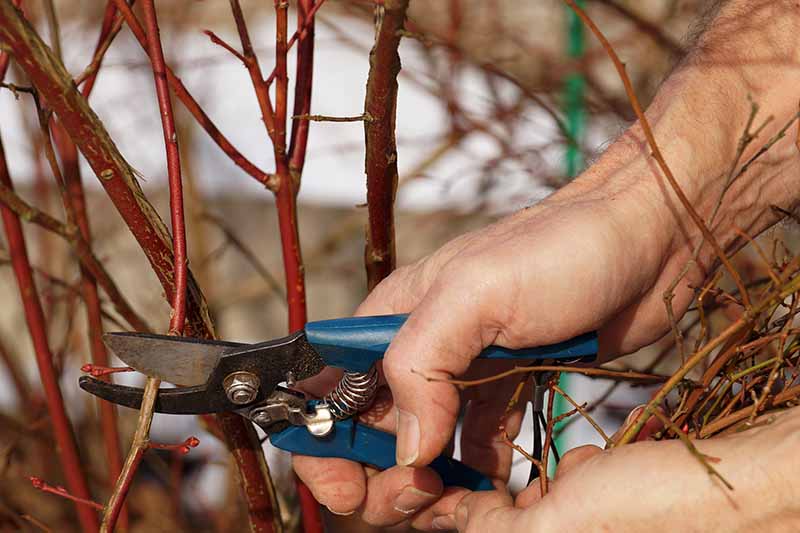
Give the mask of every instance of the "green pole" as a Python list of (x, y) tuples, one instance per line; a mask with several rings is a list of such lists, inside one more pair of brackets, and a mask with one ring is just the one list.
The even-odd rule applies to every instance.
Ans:
[[(576, 71), (569, 74), (565, 80), (563, 105), (569, 137), (564, 161), (566, 174), (570, 179), (575, 177), (582, 171), (584, 163), (580, 148), (578, 144), (584, 135), (586, 116), (584, 95), (585, 91), (585, 80), (581, 72)], [(583, 24), (579, 17), (567, 6), (567, 54), (570, 59), (576, 60), (582, 58), (585, 52), (585, 44)], [(567, 401), (557, 395), (554, 410), (555, 416), (568, 410)], [(569, 375), (562, 373), (559, 385), (563, 390), (569, 393), (570, 385)], [(561, 452), (566, 449), (566, 440), (562, 432), (556, 440), (557, 449)], [(554, 471), (554, 461), (549, 461), (551, 476)], [(583, 9), (585, 0), (577, 0), (577, 4)]]

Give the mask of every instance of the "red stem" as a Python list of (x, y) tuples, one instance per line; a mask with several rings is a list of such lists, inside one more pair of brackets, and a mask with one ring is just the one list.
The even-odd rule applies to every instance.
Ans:
[[(147, 33), (148, 55), (151, 61), (165, 144), (169, 185), (170, 211), (173, 234), (172, 238), (174, 262), (174, 291), (172, 301), (172, 314), (169, 327), (169, 335), (183, 335), (186, 318), (188, 278), (188, 259), (187, 254), (180, 157), (173, 111), (171, 104), (164, 57), (154, 0), (143, 0), (142, 5)], [(133, 462), (134, 466), (126, 471), (126, 476), (119, 486), (120, 497), (114, 500), (115, 506), (107, 512), (108, 520), (106, 524), (108, 531), (114, 531), (119, 512), (125, 500), (133, 479), (143, 456), (144, 450), (134, 443), (135, 449)]]
[[(49, 348), (45, 320), (27, 253), (21, 223), (17, 215), (4, 205), (0, 203), (0, 214), (2, 218), (13, 269), (17, 282), (28, 328), (33, 345), (37, 364), (44, 391), (48, 411), (62, 468), (71, 494), (85, 500), (91, 500), (89, 489), (81, 464), (77, 446), (66, 412), (53, 363), (53, 356)], [(76, 511), (83, 531), (90, 532), (97, 531), (99, 524), (97, 515), (93, 510), (83, 505), (76, 505)], [(0, 183), (9, 188), (13, 187), (6, 163), (5, 154), (0, 139)]]
[(172, 303), (173, 312), (170, 327), (170, 334), (182, 335), (185, 323), (187, 302), (186, 298), (188, 274), (188, 262), (183, 200), (183, 190), (177, 134), (167, 78), (167, 71), (160, 39), (157, 17), (153, 0), (143, 0), (142, 5), (147, 30), (148, 52), (151, 60), (166, 149), (166, 153), (169, 182), (170, 209), (173, 237), (174, 271), (175, 290)]
[[(312, 12), (318, 8), (320, 4), (315, 4), (315, 0), (299, 0), (297, 7), (298, 29), (294, 35), (298, 35), (305, 30), (305, 35), (298, 46), (297, 53), (295, 91), (293, 117), (310, 114), (313, 83), (314, 51), (315, 41), (315, 26)], [(307, 120), (292, 119), (291, 138), (289, 150), (289, 166), (293, 177), (297, 182), (304, 166), (310, 125), (311, 121)]]
[[(276, 58), (275, 77), (276, 83), (275, 130), (272, 136), (278, 181), (276, 199), (283, 256), (290, 331), (295, 331), (303, 328), (307, 320), (304, 273), (299, 239), (296, 201), (308, 132), (307, 124), (302, 134), (298, 128), (293, 128), (297, 135), (296, 148), (300, 145), (299, 166), (292, 172), (286, 151), (286, 127), (288, 92), (287, 58), (288, 54), (287, 34), (288, 22), (288, 4), (283, 0), (275, 0), (276, 18)], [(319, 505), (306, 485), (296, 478), (296, 485), (300, 502), (304, 533), (321, 533), (324, 529)], [(298, 56), (298, 83), (296, 90), (302, 99), (294, 105), (310, 109), (311, 79), (313, 68), (313, 39), (305, 39), (307, 48), (303, 56)]]
[[(287, 44), (287, 51), (291, 49), (296, 42), (305, 40), (309, 35), (313, 35), (313, 24), (315, 15), (325, 2), (325, 0), (321, 0), (313, 6), (313, 0), (301, 0), (301, 3), (312, 4), (309, 10), (300, 6), (298, 8), (298, 17), (302, 8), (306, 12), (305, 17), (298, 20), (298, 29), (289, 40)], [(277, 72), (277, 66), (266, 79), (265, 82), (268, 88), (275, 79)]]
[(290, 172), (286, 152), (286, 121), (288, 94), (287, 57), (287, 5), (281, 0), (276, 0), (276, 90), (275, 123), (273, 142), (276, 164), (276, 173), (278, 180), (278, 189), (276, 193), (276, 200), (279, 222), (289, 313), (289, 331), (296, 331), (303, 328), (307, 319), (306, 312), (305, 285), (298, 231), (296, 201), (298, 184)]
[(50, 493), (70, 500), (78, 504), (91, 507), (98, 510), (102, 510), (103, 506), (95, 501), (83, 499), (70, 494), (67, 490), (59, 486), (53, 487), (40, 478), (31, 475), (30, 480), (33, 487), (40, 491)]
[[(270, 176), (258, 168), (236, 149), (214, 123), (188, 91), (179, 78), (167, 66), (166, 73), (168, 81), (176, 96), (210, 137), (229, 158), (246, 173), (263, 184), (267, 185)], [(144, 30), (130, 7), (126, 4), (125, 0), (113, 0), (137, 40), (144, 50), (148, 50), (147, 41)]]
[(397, 151), (395, 136), (397, 93), (397, 77), (401, 68), (398, 50), (409, 0), (394, 0), (384, 2), (384, 12), (370, 56), (370, 70), (367, 85), (365, 108), (365, 130), (368, 219), (367, 238), (365, 254), (368, 288), (370, 291), (395, 268), (396, 261), (393, 211), (398, 180)]
[[(93, 55), (94, 58), (104, 45), (104, 43), (111, 33), (114, 28), (117, 14), (117, 10), (113, 0), (109, 0), (106, 5), (100, 33), (98, 39)], [(93, 73), (87, 77), (82, 86), (81, 92), (87, 100), (92, 91), (99, 71), (100, 64), (98, 64)], [(99, 61), (102, 62), (102, 56), (100, 56)]]

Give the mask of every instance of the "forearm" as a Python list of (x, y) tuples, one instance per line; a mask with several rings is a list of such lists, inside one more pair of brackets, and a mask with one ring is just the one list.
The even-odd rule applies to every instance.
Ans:
[[(754, 236), (777, 220), (769, 205), (792, 209), (798, 201), (798, 189), (789, 185), (797, 170), (796, 126), (738, 177), (743, 165), (791, 120), (797, 111), (796, 87), (800, 84), (800, 46), (795, 38), (800, 34), (800, 9), (795, 2), (780, 0), (730, 0), (709, 21), (688, 55), (663, 84), (646, 113), (658, 145), (676, 178), (695, 210), (708, 222), (720, 204), (711, 229), (722, 246), (730, 249), (739, 245), (737, 228)], [(582, 178), (585, 182), (583, 189), (597, 187), (612, 194), (632, 188), (643, 190), (644, 208), (656, 211), (660, 226), (671, 233), (671, 255), (679, 255), (684, 263), (701, 239), (700, 234), (657, 166), (639, 124), (635, 124), (611, 146), (597, 164)], [(740, 146), (751, 113), (751, 101), (760, 108), (750, 129), (752, 134), (771, 116), (771, 121), (742, 152)], [(700, 257), (701, 263), (708, 265), (713, 261), (714, 252), (706, 244)]]

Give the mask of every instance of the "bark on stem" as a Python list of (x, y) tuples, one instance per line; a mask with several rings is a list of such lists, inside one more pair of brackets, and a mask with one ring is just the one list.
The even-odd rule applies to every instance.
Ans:
[(401, 66), (398, 50), (406, 17), (409, 0), (386, 0), (382, 6), (375, 6), (379, 10), (383, 10), (382, 16), (377, 17), (378, 24), (375, 43), (370, 53), (370, 68), (367, 86), (364, 116), (370, 119), (365, 121), (367, 194), (368, 214), (365, 254), (368, 290), (371, 290), (395, 268), (396, 260), (394, 226), (394, 204), (398, 181), (397, 154), (395, 135), (397, 95), (398, 86), (397, 79)]
[[(2, 218), (13, 269), (19, 289), (28, 328), (33, 345), (37, 364), (60, 461), (70, 494), (83, 499), (91, 500), (88, 484), (82, 468), (77, 446), (66, 412), (53, 363), (53, 357), (48, 343), (45, 319), (27, 253), (21, 223), (18, 216), (4, 204), (0, 204), (0, 214)], [(78, 503), (75, 507), (83, 532), (95, 532), (98, 527), (98, 519), (95, 510)], [(6, 164), (5, 154), (0, 139), (0, 183), (9, 189), (13, 188)]]

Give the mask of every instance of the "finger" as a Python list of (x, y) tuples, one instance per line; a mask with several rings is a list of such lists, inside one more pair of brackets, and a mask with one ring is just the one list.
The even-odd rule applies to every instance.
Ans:
[(356, 310), (355, 316), (366, 316), (405, 313), (410, 312), (424, 296), (428, 288), (421, 275), (421, 262), (417, 264), (397, 269), (374, 288)]
[(513, 507), (513, 499), (503, 485), (499, 490), (488, 492), (475, 492), (464, 497), (456, 508), (455, 517), (459, 532), (467, 533), (493, 531), (514, 531), (513, 523), (522, 511)]
[[(663, 429), (663, 423), (656, 416), (650, 416), (645, 422), (635, 437), (635, 441), (641, 441), (648, 440), (654, 434)], [(624, 423), (610, 438), (611, 442), (616, 442), (630, 427), (639, 422), (639, 419), (645, 409), (646, 405), (640, 405), (631, 410)]]
[[(591, 445), (587, 445), (572, 449), (565, 454), (561, 459), (558, 464), (555, 475), (555, 480), (561, 479), (576, 467), (584, 463), (596, 455), (604, 453), (602, 449), (596, 446)], [(527, 508), (532, 506), (539, 502), (542, 497), (541, 484), (538, 479), (532, 483), (517, 495), (515, 499), (515, 505), (520, 508)]]
[(470, 401), (465, 411), (461, 435), (461, 460), (491, 478), (507, 481), (510, 474), (513, 457), (513, 449), (504, 441), (504, 431), (512, 441), (518, 436), (524, 415), (525, 402), (521, 402), (504, 418), (508, 400), (511, 393), (508, 387), (501, 386), (499, 390), (495, 389), (493, 398), (480, 397)]
[(540, 501), (542, 497), (541, 485), (540, 480), (537, 479), (520, 492), (515, 499), (515, 506), (522, 509), (530, 507), (534, 505)]
[(396, 524), (408, 519), (424, 508), (436, 501), (443, 491), (442, 481), (434, 471), (428, 468), (394, 467), (369, 477), (367, 484), (367, 497), (361, 511), (363, 520), (370, 524), (378, 526), (388, 526)]
[(573, 449), (564, 454), (558, 464), (555, 474), (555, 480), (562, 478), (572, 470), (594, 457), (603, 454), (603, 449), (593, 445), (585, 445)]
[(401, 465), (426, 465), (442, 452), (453, 434), (459, 409), (459, 395), (455, 386), (445, 382), (429, 381), (429, 378), (446, 378), (463, 373), (484, 345), (480, 329), (481, 321), (470, 302), (475, 292), (474, 287), (462, 287), (457, 279), (449, 279), (446, 285), (436, 284), (412, 313), (392, 342), (384, 358), (383, 370), (394, 397), (397, 420), (397, 462)]
[(415, 529), (428, 531), (435, 530), (456, 530), (455, 513), (457, 506), (466, 495), (471, 494), (471, 491), (460, 487), (447, 487), (436, 502), (418, 513), (411, 522), (411, 526)]
[(342, 459), (327, 459), (298, 455), (293, 455), (293, 466), (297, 475), (309, 488), (317, 501), (328, 508), (333, 514), (344, 515), (351, 514), (361, 505), (365, 498), (367, 490), (367, 482), (364, 469), (360, 464)]

